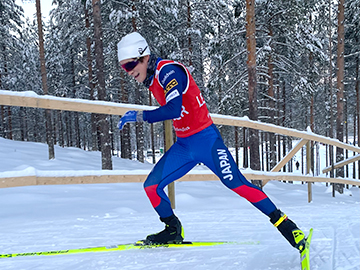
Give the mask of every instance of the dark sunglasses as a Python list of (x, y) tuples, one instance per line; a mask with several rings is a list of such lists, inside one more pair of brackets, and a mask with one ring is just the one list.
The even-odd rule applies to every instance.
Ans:
[(127, 72), (129, 72), (133, 70), (139, 63), (139, 59), (136, 59), (136, 60), (129, 62), (126, 63), (120, 66)]

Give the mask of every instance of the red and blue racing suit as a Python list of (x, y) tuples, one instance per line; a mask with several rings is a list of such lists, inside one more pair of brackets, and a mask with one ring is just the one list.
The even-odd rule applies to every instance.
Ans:
[(171, 119), (178, 139), (156, 164), (144, 183), (144, 187), (152, 205), (161, 218), (165, 218), (174, 215), (169, 199), (164, 190), (167, 185), (183, 176), (199, 163), (203, 163), (218, 176), (224, 185), (246, 199), (267, 216), (277, 208), (261, 189), (246, 180), (239, 170), (232, 156), (224, 143), (218, 130), (212, 121), (204, 100), (198, 87), (186, 67), (179, 63), (158, 58), (156, 62), (156, 68), (149, 89), (161, 106), (155, 110), (143, 112), (144, 121), (151, 123)]

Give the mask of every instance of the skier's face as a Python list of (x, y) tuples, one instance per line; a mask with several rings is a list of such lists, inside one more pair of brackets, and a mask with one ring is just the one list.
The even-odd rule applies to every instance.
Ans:
[(133, 58), (120, 61), (120, 64), (125, 71), (137, 81), (141, 83), (146, 79), (147, 72), (147, 68), (149, 57), (149, 55), (146, 56), (140, 59), (135, 59)]

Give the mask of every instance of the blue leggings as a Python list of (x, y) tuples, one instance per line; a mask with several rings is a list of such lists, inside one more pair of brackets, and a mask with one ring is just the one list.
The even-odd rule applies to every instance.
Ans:
[(146, 193), (150, 200), (152, 205), (161, 218), (170, 217), (173, 213), (169, 199), (164, 190), (167, 185), (183, 176), (199, 163), (203, 163), (219, 177), (224, 185), (246, 199), (262, 212), (267, 215), (276, 210), (276, 206), (272, 202), (262, 190), (245, 179), (239, 170), (233, 158), (228, 149), (225, 145), (218, 130), (213, 124), (207, 128), (191, 136), (184, 138), (178, 138), (177, 142), (173, 145), (157, 163), (145, 181), (144, 186)]

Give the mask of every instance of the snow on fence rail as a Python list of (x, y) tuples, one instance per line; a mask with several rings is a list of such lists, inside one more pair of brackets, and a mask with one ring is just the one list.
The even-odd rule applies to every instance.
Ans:
[[(316, 141), (324, 144), (328, 144), (355, 152), (360, 154), (360, 148), (349, 144), (344, 143), (338, 140), (318, 135), (310, 131), (299, 131), (294, 129), (282, 127), (271, 124), (250, 120), (246, 117), (238, 117), (215, 114), (210, 114), (215, 124), (244, 127), (300, 138), (303, 140), (281, 160), (274, 168), (271, 172), (255, 172), (250, 173), (244, 172), (244, 176), (250, 180), (262, 180), (264, 184), (271, 180), (340, 183), (355, 185), (360, 186), (360, 181), (340, 178), (315, 177), (311, 176), (288, 174), (278, 172), (286, 163), (303, 145), (309, 141)], [(0, 105), (27, 107), (58, 110), (115, 115), (122, 115), (129, 110), (149, 110), (154, 109), (157, 107), (100, 101), (95, 101), (39, 95), (33, 92), (17, 92), (0, 90)], [(7, 177), (2, 173), (0, 173), (0, 187), (4, 187), (28, 185), (64, 184), (95, 183), (134, 182), (140, 182), (144, 181), (147, 174), (142, 174), (136, 175), (123, 172), (114, 171), (110, 174), (73, 176), (38, 176), (34, 175), (14, 177)], [(192, 173), (187, 175), (180, 179), (180, 181), (192, 181), (215, 180), (219, 178), (212, 174), (202, 174)], [(335, 164), (336, 167), (341, 166), (341, 164)]]

